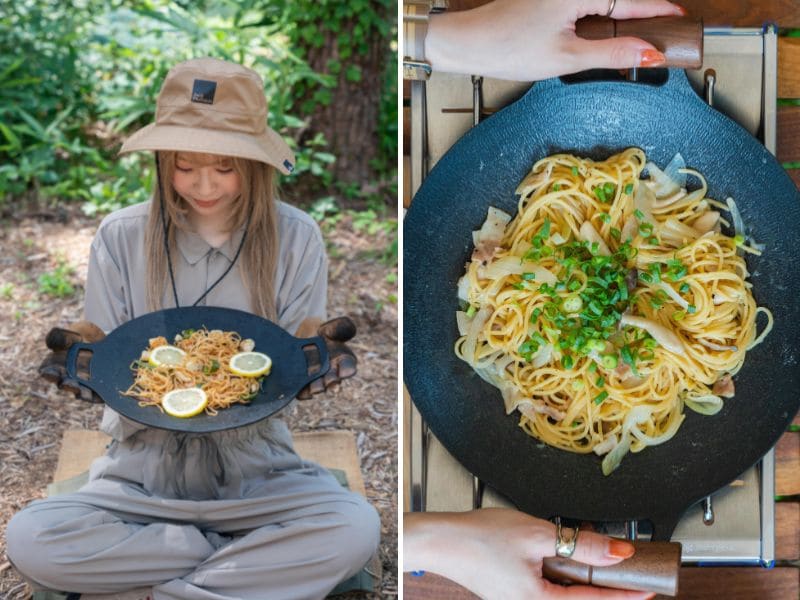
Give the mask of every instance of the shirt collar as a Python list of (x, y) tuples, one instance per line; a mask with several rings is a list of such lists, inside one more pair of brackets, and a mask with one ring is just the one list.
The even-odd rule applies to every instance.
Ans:
[[(195, 232), (178, 228), (176, 237), (177, 245), (186, 260), (190, 265), (194, 265), (215, 249)], [(229, 263), (233, 261), (235, 257), (245, 231), (244, 225), (233, 232), (230, 238), (221, 246), (217, 250), (228, 259)]]

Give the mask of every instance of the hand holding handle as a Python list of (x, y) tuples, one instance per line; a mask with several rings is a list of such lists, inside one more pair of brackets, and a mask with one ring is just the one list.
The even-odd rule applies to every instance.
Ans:
[(620, 37), (635, 37), (643, 39), (653, 45), (665, 55), (666, 63), (660, 66), (696, 69), (701, 67), (703, 60), (703, 27), (702, 20), (668, 16), (642, 19), (617, 20), (604, 17), (586, 17), (576, 22), (576, 35), (582, 38), (592, 40)]
[(630, 590), (654, 592), (670, 596), (677, 596), (681, 554), (681, 545), (673, 542), (633, 542), (636, 549), (634, 556), (612, 566), (600, 567), (590, 565), (566, 558), (556, 556), (543, 558), (542, 575), (554, 583), (577, 583)]

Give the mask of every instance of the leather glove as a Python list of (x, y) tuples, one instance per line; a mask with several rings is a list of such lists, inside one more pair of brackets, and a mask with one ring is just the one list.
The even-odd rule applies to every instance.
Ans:
[[(353, 352), (345, 343), (354, 337), (356, 333), (355, 323), (348, 317), (344, 316), (335, 318), (320, 324), (320, 319), (308, 319), (301, 324), (297, 331), (298, 337), (310, 337), (315, 327), (317, 334), (323, 338), (329, 355), (330, 368), (324, 376), (316, 379), (298, 393), (297, 398), (303, 400), (311, 398), (313, 395), (321, 393), (345, 379), (354, 376), (357, 370), (357, 360)], [(307, 352), (307, 358), (309, 362), (309, 373), (315, 372), (320, 366), (320, 358), (317, 351)]]
[[(39, 368), (40, 375), (45, 379), (57, 385), (59, 389), (70, 391), (78, 398), (92, 403), (102, 403), (102, 399), (91, 390), (79, 384), (77, 380), (69, 377), (66, 370), (66, 359), (69, 348), (77, 342), (95, 343), (103, 339), (105, 334), (99, 327), (88, 321), (80, 321), (63, 328), (57, 327), (50, 330), (46, 337), (46, 345), (51, 351), (45, 358)], [(76, 362), (78, 374), (83, 378), (89, 378), (88, 366), (91, 355), (89, 352), (80, 352)]]

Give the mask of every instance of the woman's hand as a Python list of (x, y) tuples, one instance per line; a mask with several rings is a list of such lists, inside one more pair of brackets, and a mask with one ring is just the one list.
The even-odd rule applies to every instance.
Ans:
[[(66, 370), (66, 359), (69, 348), (74, 344), (80, 342), (96, 343), (104, 339), (105, 333), (96, 325), (88, 321), (79, 321), (63, 328), (59, 327), (52, 328), (48, 333), (45, 341), (50, 352), (44, 359), (39, 368), (40, 375), (45, 379), (56, 384), (58, 388), (72, 392), (76, 397), (89, 402), (99, 403), (103, 400), (91, 390), (79, 384), (78, 381), (69, 377)], [(82, 351), (78, 355), (76, 362), (78, 373), (83, 379), (88, 379), (88, 365), (91, 354)]]
[[(527, 599), (646, 600), (655, 594), (575, 585), (567, 588), (542, 579), (542, 558), (555, 555), (556, 527), (551, 523), (511, 509), (481, 509), (462, 513), (406, 513), (404, 517), (403, 538), (403, 567), (405, 571), (429, 571), (443, 576), (467, 588), (483, 598), (501, 600)], [(581, 531), (572, 559), (597, 566), (609, 566), (633, 555), (634, 547), (626, 541), (610, 538), (593, 532)]]
[[(610, 5), (609, 0), (497, 0), (472, 10), (431, 15), (425, 43), (425, 56), (435, 71), (480, 75), (519, 81), (533, 81), (594, 68), (622, 69), (663, 64), (664, 56), (655, 47), (641, 39), (628, 37), (589, 41), (575, 36), (575, 21), (587, 15), (606, 15)], [(686, 15), (683, 8), (666, 0), (616, 0), (611, 18), (622, 19)]]
[[(297, 337), (311, 337), (316, 334), (323, 338), (329, 355), (330, 368), (324, 376), (314, 380), (298, 393), (297, 398), (303, 400), (311, 398), (315, 394), (321, 393), (345, 379), (354, 376), (357, 370), (357, 360), (352, 350), (345, 344), (356, 335), (356, 325), (348, 316), (341, 316), (322, 323), (320, 319), (310, 318), (303, 321), (296, 332)], [(318, 352), (307, 353), (310, 372), (317, 371), (320, 365)]]

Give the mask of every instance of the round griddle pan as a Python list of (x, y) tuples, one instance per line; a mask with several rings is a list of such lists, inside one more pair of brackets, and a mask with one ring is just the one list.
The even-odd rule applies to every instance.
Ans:
[[(668, 539), (682, 513), (692, 504), (732, 481), (759, 460), (776, 442), (800, 407), (800, 274), (795, 263), (800, 241), (800, 195), (775, 158), (748, 132), (704, 103), (693, 91), (683, 71), (674, 70), (662, 86), (613, 80), (567, 84), (557, 79), (537, 83), (524, 97), (469, 131), (435, 166), (415, 197), (404, 223), (404, 377), (414, 402), (438, 439), (469, 471), (511, 499), (522, 510), (543, 518), (557, 516), (588, 521), (651, 520), (654, 539)], [(735, 378), (736, 394), (715, 417), (702, 416), (687, 410), (687, 418), (672, 441), (625, 457), (620, 467), (608, 477), (602, 475), (599, 456), (568, 453), (542, 444), (518, 428), (518, 415), (506, 415), (499, 390), (484, 382), (452, 352), (458, 334), (456, 284), (472, 254), (471, 232), (481, 226), (491, 205), (515, 215), (518, 198), (513, 191), (537, 159), (562, 151), (601, 160), (632, 145), (643, 149), (651, 161), (663, 166), (678, 152), (707, 178), (711, 198), (733, 197), (754, 240), (767, 245), (762, 257), (747, 257), (756, 302), (772, 310), (776, 325), (766, 341), (749, 352), (744, 367)]]
[[(293, 336), (273, 322), (252, 314), (232, 309), (212, 307), (188, 307), (168, 309), (147, 314), (127, 322), (111, 332), (100, 342), (75, 344), (70, 348), (67, 358), (67, 373), (100, 396), (106, 404), (127, 418), (152, 427), (176, 431), (204, 433), (245, 426), (268, 417), (287, 405), (303, 387), (329, 370), (329, 359), (326, 346), (321, 337), (302, 339)], [(168, 415), (155, 406), (140, 406), (135, 398), (121, 395), (133, 383), (134, 377), (130, 366), (148, 346), (148, 339), (162, 335), (171, 343), (177, 333), (187, 329), (198, 329), (202, 327), (238, 332), (242, 338), (252, 338), (255, 342), (255, 350), (269, 355), (273, 362), (271, 373), (263, 379), (257, 396), (247, 404), (236, 404), (218, 412), (214, 417), (204, 413), (190, 418), (178, 418)], [(92, 354), (89, 365), (90, 379), (81, 379), (77, 376), (76, 359), (80, 350), (89, 350)], [(310, 374), (304, 348), (315, 347), (321, 367)]]

